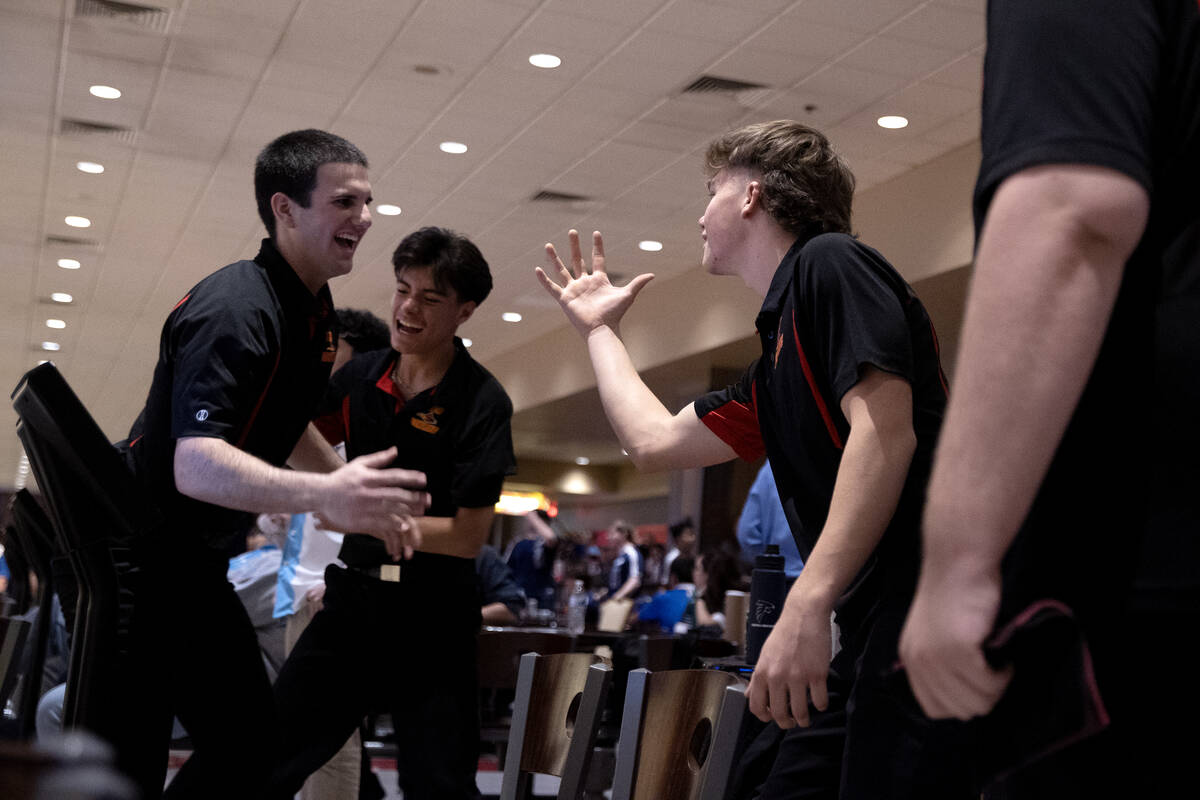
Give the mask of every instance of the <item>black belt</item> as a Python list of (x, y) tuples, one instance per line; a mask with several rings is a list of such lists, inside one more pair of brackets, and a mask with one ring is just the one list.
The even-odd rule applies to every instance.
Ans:
[(368, 577), (386, 582), (392, 582), (399, 583), (401, 579), (401, 564), (382, 564), (366, 566), (346, 565), (349, 570)]

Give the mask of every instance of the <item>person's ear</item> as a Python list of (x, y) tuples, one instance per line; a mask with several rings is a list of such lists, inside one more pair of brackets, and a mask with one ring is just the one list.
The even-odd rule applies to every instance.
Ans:
[(469, 319), (477, 307), (477, 303), (474, 301), (467, 301), (459, 306), (458, 315), (456, 321), (456, 326), (462, 324)]
[(271, 196), (270, 201), (271, 208), (275, 218), (277, 229), (280, 225), (291, 228), (295, 227), (296, 223), (294, 215), (294, 211), (295, 205), (293, 200), (283, 192), (276, 192)]
[(744, 192), (741, 213), (743, 217), (747, 217), (756, 211), (762, 209), (762, 187), (760, 182), (756, 180), (751, 180), (746, 185)]

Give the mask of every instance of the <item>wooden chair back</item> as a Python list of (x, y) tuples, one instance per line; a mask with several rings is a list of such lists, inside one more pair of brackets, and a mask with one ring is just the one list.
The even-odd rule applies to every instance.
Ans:
[(530, 795), (534, 773), (561, 777), (559, 800), (579, 800), (582, 796), (600, 719), (611, 677), (611, 668), (598, 657), (587, 653), (565, 653), (544, 656), (529, 652), (522, 657), (501, 789), (501, 800), (522, 800)]
[(639, 668), (629, 674), (617, 753), (612, 800), (709, 800), (723, 797), (732, 767), (739, 732), (745, 708), (744, 681), (731, 674), (713, 670), (673, 670), (654, 673)]

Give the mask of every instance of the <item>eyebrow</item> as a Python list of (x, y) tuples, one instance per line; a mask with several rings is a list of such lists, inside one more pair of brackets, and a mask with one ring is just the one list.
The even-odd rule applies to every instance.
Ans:
[[(442, 297), (448, 297), (448, 292), (435, 288), (421, 289), (420, 291), (424, 294), (433, 294)], [(413, 289), (413, 285), (401, 278), (397, 278), (397, 283), (402, 284), (410, 289)]]

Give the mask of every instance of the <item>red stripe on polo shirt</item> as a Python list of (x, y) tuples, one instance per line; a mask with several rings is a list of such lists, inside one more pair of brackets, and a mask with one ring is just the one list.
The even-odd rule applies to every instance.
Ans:
[(747, 461), (755, 461), (762, 457), (765, 452), (755, 410), (749, 405), (734, 401), (730, 401), (701, 416), (701, 421), (719, 438), (733, 449), (740, 458)]
[(827, 406), (816, 384), (810, 365), (801, 345), (796, 328), (794, 309), (792, 319), (793, 337), (803, 373), (813, 396), (828, 432), (834, 444), (839, 450), (844, 448), (844, 444), (837, 430), (836, 426)]
[(190, 292), (178, 301), (172, 309), (172, 311), (177, 309), (185, 303), (190, 297)]
[(241, 450), (250, 432), (269, 390), (279, 366), (281, 354), (277, 352), (275, 357), (275, 361), (271, 372), (267, 382), (256, 404), (238, 441), (236, 446)]

